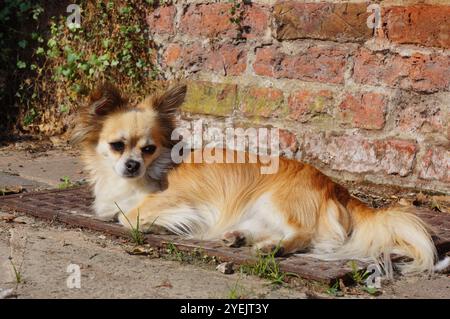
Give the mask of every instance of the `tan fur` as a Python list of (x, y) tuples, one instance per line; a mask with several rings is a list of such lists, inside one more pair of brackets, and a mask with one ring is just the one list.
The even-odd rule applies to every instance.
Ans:
[[(114, 173), (104, 168), (108, 163), (100, 160), (98, 149), (102, 142), (116, 139), (125, 132), (128, 137), (126, 151), (142, 147), (141, 141), (152, 139), (162, 150), (164, 145), (169, 146), (168, 133), (174, 126), (173, 113), (184, 98), (183, 89), (177, 87), (162, 96), (145, 100), (136, 108), (115, 110), (101, 120), (100, 128), (86, 134), (86, 141), (95, 141), (95, 143), (85, 143), (85, 158), (96, 188), (96, 195), (100, 196), (114, 188), (123, 194), (130, 189), (135, 189), (146, 196), (137, 196), (133, 208), (126, 209), (126, 215), (119, 215), (119, 222), (128, 227), (136, 226), (138, 217), (142, 229), (150, 230), (151, 225), (160, 225), (180, 235), (193, 238), (217, 240), (222, 239), (232, 246), (236, 246), (242, 241), (264, 251), (270, 251), (278, 246), (283, 254), (308, 250), (318, 257), (325, 259), (378, 259), (384, 254), (398, 253), (412, 258), (413, 262), (403, 267), (404, 271), (432, 271), (435, 254), (435, 249), (425, 225), (420, 219), (404, 209), (393, 208), (380, 210), (370, 208), (349, 194), (346, 189), (332, 181), (312, 166), (280, 157), (278, 173), (261, 175), (262, 160), (255, 163), (230, 164), (184, 163), (170, 170), (167, 176), (167, 189), (147, 186), (152, 184), (148, 177), (122, 185), (117, 182), (99, 187), (97, 181), (105, 179)], [(150, 168), (163, 156), (159, 152), (145, 159), (145, 165)], [(223, 156), (231, 155), (235, 157), (243, 154), (228, 150)], [(226, 150), (210, 150), (212, 155)], [(192, 157), (203, 150), (198, 150), (188, 155)], [(244, 154), (247, 159), (255, 155)], [(88, 121), (86, 125), (95, 126)]]

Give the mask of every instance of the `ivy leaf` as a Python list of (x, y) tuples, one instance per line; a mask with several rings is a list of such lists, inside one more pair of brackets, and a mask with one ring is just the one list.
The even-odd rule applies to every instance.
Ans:
[(56, 46), (57, 44), (56, 40), (54, 39), (50, 39), (47, 44), (49, 48), (52, 48)]
[(79, 58), (79, 56), (75, 53), (69, 53), (67, 57), (67, 62), (70, 64), (76, 62)]
[(26, 62), (19, 60), (17, 62), (17, 68), (20, 69), (25, 69), (27, 66)]
[(62, 73), (65, 77), (69, 77), (72, 73), (72, 70), (70, 69), (64, 69), (63, 68)]
[(25, 49), (28, 43), (27, 40), (22, 40), (18, 42), (18, 46), (23, 49)]
[(36, 51), (36, 54), (39, 55), (45, 54), (43, 53), (45, 52), (44, 49), (42, 47), (38, 47)]

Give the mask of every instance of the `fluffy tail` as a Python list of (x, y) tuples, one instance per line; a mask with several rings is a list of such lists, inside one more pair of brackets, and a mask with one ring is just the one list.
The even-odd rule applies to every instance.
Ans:
[(430, 235), (429, 228), (422, 220), (406, 208), (400, 207), (396, 208), (378, 209), (369, 208), (356, 199), (352, 198), (346, 205), (352, 220), (352, 230), (351, 234), (343, 244), (333, 253), (327, 255), (333, 259), (369, 259), (374, 260), (383, 267), (387, 276), (391, 276), (392, 267), (390, 258), (391, 254), (395, 254), (408, 257), (411, 261), (396, 264), (402, 273), (433, 272), (434, 268), (434, 263), (437, 258), (436, 249)]

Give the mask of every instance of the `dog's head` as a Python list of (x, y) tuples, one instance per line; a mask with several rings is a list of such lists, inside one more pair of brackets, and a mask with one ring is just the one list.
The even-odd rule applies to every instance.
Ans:
[(164, 151), (170, 149), (173, 144), (171, 136), (175, 123), (175, 114), (179, 106), (183, 103), (186, 93), (186, 85), (180, 85), (176, 86), (159, 96), (147, 98), (138, 105), (130, 105), (115, 87), (106, 83), (94, 91), (90, 97), (90, 105), (82, 113), (75, 129), (72, 140), (83, 144), (85, 150), (95, 156), (90, 161), (97, 159), (102, 161), (101, 165), (110, 167), (118, 176), (129, 179), (135, 179), (143, 177), (148, 168)]

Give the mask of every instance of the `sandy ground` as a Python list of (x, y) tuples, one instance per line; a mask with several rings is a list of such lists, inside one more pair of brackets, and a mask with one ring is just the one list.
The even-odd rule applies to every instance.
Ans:
[[(250, 276), (240, 276), (239, 274), (225, 275), (215, 271), (213, 265), (199, 265), (183, 264), (163, 258), (154, 258), (127, 254), (131, 247), (127, 244), (115, 241), (98, 234), (49, 226), (32, 218), (19, 218), (20, 223), (0, 223), (0, 289), (14, 289), (13, 293), (19, 298), (228, 298), (231, 291), (236, 285), (242, 295), (248, 297), (279, 298), (306, 298), (301, 289), (294, 290), (287, 288), (274, 289), (264, 280)], [(72, 281), (72, 271), (70, 265), (79, 266), (81, 276), (80, 288), (76, 288), (76, 280)], [(12, 260), (21, 278), (21, 283), (16, 283), (16, 277), (8, 256), (12, 256)]]
[[(313, 297), (328, 298), (333, 297), (326, 293), (327, 287), (321, 284), (299, 280), (295, 280), (281, 287), (271, 285), (267, 280), (240, 274), (224, 275), (215, 270), (215, 265), (198, 263), (190, 264), (172, 260), (168, 257), (154, 258), (146, 256), (137, 256), (126, 253), (133, 247), (121, 240), (106, 237), (99, 233), (66, 228), (61, 225), (54, 225), (26, 216), (22, 216), (10, 222), (6, 213), (0, 211), (0, 298), (4, 292), (11, 298), (229, 298), (234, 291), (237, 296), (248, 298), (309, 298)], [(59, 147), (55, 149), (37, 149), (35, 144), (17, 144), (0, 148), (0, 189), (21, 186), (29, 191), (37, 189), (57, 187), (64, 176), (69, 177), (71, 182), (82, 181), (84, 177), (80, 161), (77, 156), (77, 152), (66, 147)], [(402, 277), (398, 278), (392, 283), (383, 283), (378, 298), (450, 298), (450, 276), (441, 275)], [(356, 298), (375, 298), (355, 286), (347, 290), (343, 297)], [(80, 288), (69, 288), (70, 284), (77, 286), (73, 279), (79, 266), (80, 273)], [(75, 272), (68, 272), (69, 264)], [(20, 280), (18, 284), (16, 272)]]

